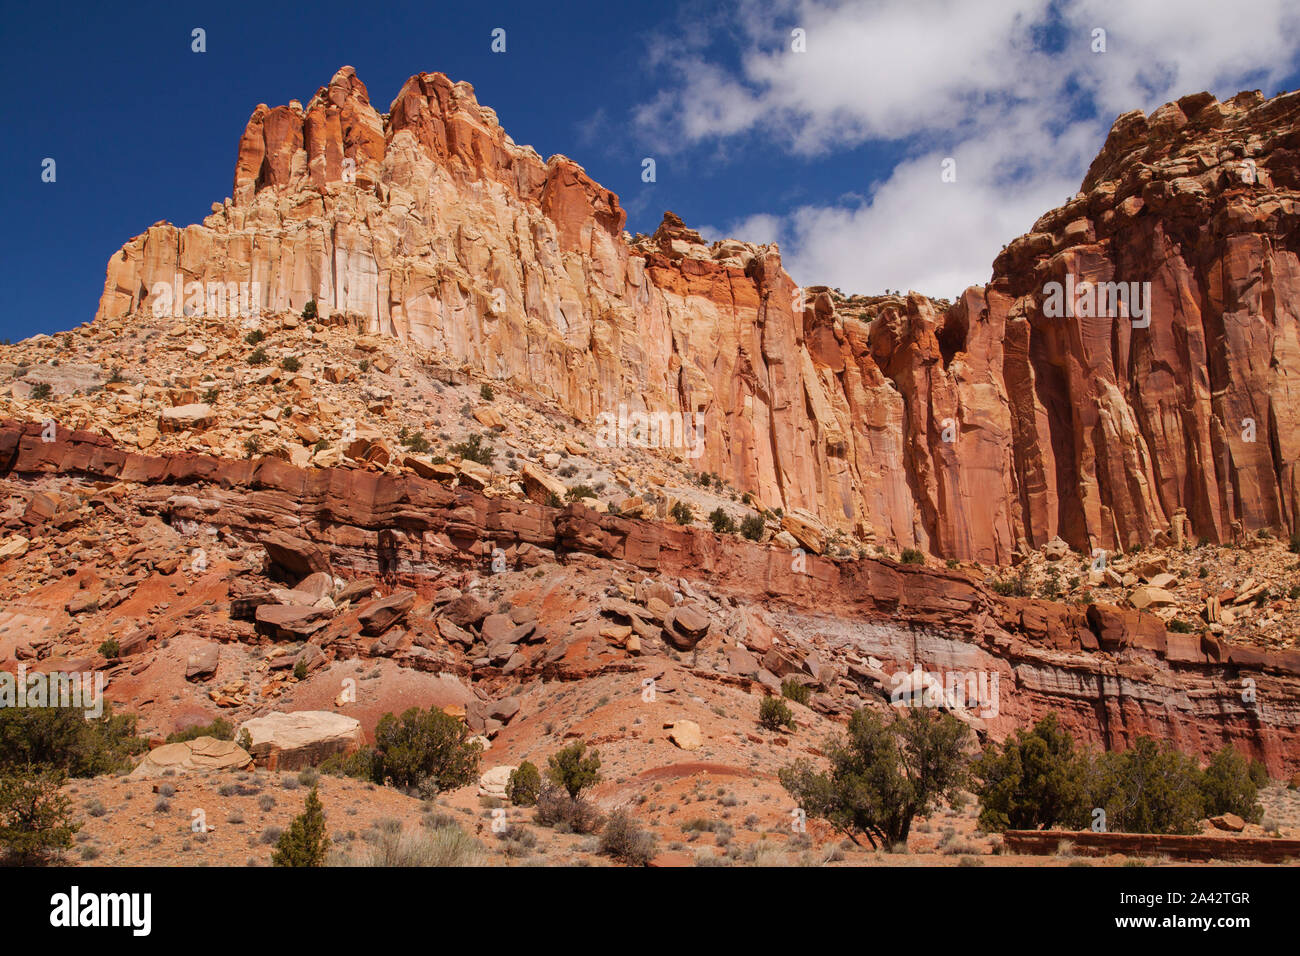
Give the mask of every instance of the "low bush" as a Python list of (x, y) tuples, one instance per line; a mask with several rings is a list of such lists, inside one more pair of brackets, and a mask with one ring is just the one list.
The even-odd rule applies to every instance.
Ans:
[(646, 866), (655, 855), (655, 840), (653, 835), (641, 829), (634, 818), (624, 809), (619, 809), (610, 815), (601, 832), (598, 841), (599, 852), (632, 866)]
[(759, 714), (759, 724), (766, 729), (776, 731), (782, 727), (795, 728), (793, 713), (782, 697), (769, 696), (764, 698), (760, 701)]
[(506, 790), (508, 799), (514, 806), (531, 806), (535, 805), (542, 786), (541, 776), (537, 767), (530, 762), (525, 760), (512, 771), (508, 779)]

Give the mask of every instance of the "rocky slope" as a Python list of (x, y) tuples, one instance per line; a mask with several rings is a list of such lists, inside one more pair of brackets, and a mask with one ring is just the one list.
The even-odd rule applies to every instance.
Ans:
[[(347, 469), (299, 469), (273, 458), (239, 462), (184, 453), (160, 458), (130, 453), (87, 433), (64, 433), (47, 443), (37, 425), (0, 427), (0, 471), (10, 476), (8, 526), (24, 528), (40, 545), (10, 561), (0, 625), (0, 653), (43, 670), (110, 669), (113, 699), (154, 705), (160, 731), (171, 731), (161, 691), (179, 679), (210, 681), (209, 701), (242, 717), (274, 705), (298, 661), (321, 676), (325, 706), (338, 691), (338, 663), (355, 658), (389, 659), (421, 681), (385, 680), (341, 712), (360, 715), (366, 728), (405, 696), (465, 708), (473, 728), (493, 735), (518, 712), (519, 697), (540, 683), (627, 672), (625, 694), (639, 694), (643, 677), (722, 682), (751, 695), (775, 692), (791, 676), (810, 687), (812, 711), (841, 719), (860, 705), (886, 706), (899, 670), (997, 675), (996, 704), (951, 707), (981, 734), (997, 738), (1054, 709), (1080, 738), (1119, 748), (1144, 734), (1172, 740), (1187, 751), (1207, 756), (1228, 740), (1265, 761), (1276, 776), (1300, 771), (1300, 652), (1223, 644), (1210, 635), (1168, 633), (1158, 617), (1102, 603), (1080, 606), (998, 596), (961, 571), (930, 570), (883, 560), (834, 561), (692, 529), (598, 513), (577, 503), (562, 509), (479, 493), (412, 476), (393, 478)], [(94, 642), (110, 638), (115, 649), (93, 651)]]
[[(850, 300), (824, 289), (796, 289), (774, 247), (727, 241), (707, 246), (670, 213), (653, 237), (626, 235), (619, 200), (563, 155), (543, 159), (512, 141), (468, 86), (435, 73), (412, 76), (382, 116), (351, 69), (343, 68), (308, 104), (256, 109), (239, 144), (233, 194), (199, 226), (154, 225), (110, 260), (99, 319), (153, 309), (155, 282), (256, 282), (261, 309), (300, 310), (310, 299), (372, 332), (437, 352), (525, 390), (588, 424), (619, 409), (699, 415), (704, 450), (693, 466), (717, 474), (769, 507), (808, 510), (829, 526), (885, 546), (999, 564), (1059, 536), (1084, 553), (1158, 543), (1184, 515), (1191, 534), (1215, 543), (1264, 527), (1294, 529), (1295, 420), (1288, 382), (1297, 370), (1292, 288), (1298, 97), (1242, 94), (1222, 104), (1201, 93), (1154, 112), (1121, 116), (1077, 196), (1006, 248), (987, 287), (969, 289), (952, 305), (914, 294)], [(1150, 283), (1148, 325), (1077, 315), (1045, 317), (1046, 283), (1072, 279)]]

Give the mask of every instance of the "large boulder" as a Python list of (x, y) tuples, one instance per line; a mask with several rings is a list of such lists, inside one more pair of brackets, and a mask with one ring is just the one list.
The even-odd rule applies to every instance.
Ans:
[(477, 795), (481, 797), (487, 797), (499, 800), (508, 800), (507, 787), (511, 773), (516, 769), (516, 765), (503, 765), (489, 769), (480, 776)]
[(163, 409), (158, 424), (158, 432), (165, 433), (188, 431), (201, 431), (210, 427), (216, 421), (213, 409), (208, 405), (201, 402)]
[(703, 740), (701, 729), (696, 722), (689, 720), (680, 720), (664, 724), (663, 728), (668, 731), (668, 739), (682, 750), (693, 751), (702, 746)]
[(825, 528), (815, 515), (801, 509), (792, 509), (782, 517), (782, 530), (793, 536), (802, 547), (816, 554), (820, 554), (824, 550)]
[(316, 572), (329, 570), (330, 565), (328, 553), (326, 549), (304, 538), (297, 537), (286, 532), (278, 530), (270, 533), (262, 539), (261, 543), (265, 549), (273, 566), (284, 573), (292, 581), (301, 580)]
[(461, 595), (446, 605), (443, 611), (443, 616), (460, 628), (466, 628), (478, 625), (489, 614), (489, 607), (482, 601), (473, 595)]
[(363, 633), (369, 636), (378, 636), (407, 614), (414, 603), (416, 595), (414, 591), (404, 590), (371, 602), (364, 607), (358, 614)]
[(276, 712), (246, 721), (240, 726), (240, 732), (247, 730), (251, 739), (250, 753), (257, 765), (273, 770), (293, 770), (316, 764), (332, 755), (353, 752), (363, 744), (363, 737), (360, 722), (353, 718), (327, 711), (299, 711), (287, 713)]
[(332, 614), (327, 610), (310, 607), (286, 605), (262, 605), (256, 609), (255, 616), (258, 630), (276, 639), (285, 640), (305, 639), (327, 624)]
[(136, 779), (161, 777), (169, 771), (177, 773), (208, 772), (246, 769), (253, 763), (251, 755), (233, 742), (218, 740), (209, 736), (202, 736), (189, 741), (162, 745), (150, 751), (129, 776)]
[(666, 641), (678, 651), (690, 651), (708, 634), (711, 622), (709, 616), (701, 609), (692, 605), (684, 605), (668, 611), (664, 616), (663, 634)]
[(551, 503), (552, 497), (562, 501), (566, 495), (567, 489), (564, 482), (549, 475), (544, 471), (531, 463), (523, 462), (520, 467), (521, 482), (527, 497), (533, 501), (545, 505)]
[(1210, 818), (1209, 822), (1214, 828), (1229, 832), (1242, 832), (1245, 828), (1246, 824), (1243, 818), (1233, 813), (1227, 813)]
[(185, 676), (187, 680), (210, 676), (216, 671), (219, 658), (219, 646), (215, 644), (207, 644), (192, 651), (188, 656)]

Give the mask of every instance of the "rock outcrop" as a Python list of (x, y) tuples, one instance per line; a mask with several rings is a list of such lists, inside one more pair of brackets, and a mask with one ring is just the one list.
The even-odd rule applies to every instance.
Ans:
[(130, 775), (133, 779), (154, 778), (179, 774), (241, 770), (251, 767), (253, 763), (251, 756), (235, 743), (206, 736), (202, 736), (192, 740), (162, 745), (150, 751), (132, 771)]
[[(98, 315), (111, 318), (161, 306), (164, 290), (192, 316), (229, 304), (245, 282), (249, 311), (301, 309), (313, 299), (324, 313), (472, 365), (587, 422), (649, 412), (664, 453), (724, 477), (766, 506), (809, 512), (825, 525), (888, 546), (998, 564), (1058, 536), (1084, 554), (1157, 542), (1184, 519), (1192, 535), (1218, 542), (1263, 526), (1296, 530), (1297, 376), (1295, 201), (1299, 184), (1300, 96), (1186, 97), (1153, 113), (1120, 116), (1077, 196), (1002, 251), (989, 286), (970, 288), (951, 304), (916, 295), (849, 298), (825, 288), (798, 289), (782, 267), (778, 248), (729, 240), (707, 245), (670, 212), (653, 236), (628, 237), (619, 200), (572, 161), (515, 144), (467, 85), (434, 73), (411, 77), (383, 116), (347, 66), (304, 106), (257, 107), (239, 143), (233, 193), (199, 226), (156, 224), (111, 257)], [(1058, 317), (1048, 287), (1054, 281), (1074, 292), (1097, 283), (1138, 283), (1122, 315), (1090, 315), (1075, 301)]]
[[(1300, 769), (1300, 652), (1227, 644), (1207, 634), (1174, 633), (1152, 614), (1095, 602), (1087, 607), (998, 595), (965, 572), (872, 559), (847, 561), (804, 555), (700, 529), (597, 513), (577, 503), (558, 508), (457, 489), (414, 476), (396, 478), (350, 469), (299, 469), (275, 458), (235, 461), (189, 454), (156, 457), (123, 451), (101, 436), (61, 430), (56, 441), (43, 442), (41, 424), (0, 423), (0, 475), (47, 482), (58, 475), (93, 485), (132, 481), (136, 506), (180, 524), (211, 520), (243, 540), (256, 541), (286, 527), (329, 556), (333, 568), (363, 580), (381, 575), (393, 584), (431, 590), (451, 561), (482, 568), (498, 548), (509, 568), (604, 561), (662, 581), (641, 585), (640, 604), (608, 598), (600, 607), (635, 632), (616, 639), (720, 641), (687, 580), (704, 581), (733, 608), (761, 597), (791, 633), (818, 636), (819, 644), (848, 662), (833, 667), (809, 654), (793, 655), (790, 641), (776, 645), (761, 617), (749, 615), (742, 634), (769, 677), (802, 674), (815, 681), (839, 684), (838, 668), (860, 698), (887, 675), (903, 670), (980, 672), (1000, 682), (997, 704), (977, 712), (981, 728), (996, 740), (1054, 709), (1078, 739), (1121, 749), (1143, 734), (1171, 741), (1186, 752), (1207, 757), (1228, 743), (1264, 761), (1275, 776)], [(528, 616), (511, 616), (512, 630), (481, 599), (455, 591), (440, 594), (441, 647), (492, 643), (487, 659), (472, 662), (476, 673), (543, 674), (567, 652), (564, 643), (518, 655), (519, 644), (534, 641)], [(330, 725), (304, 743), (271, 745), (279, 733), (253, 731), (252, 754), (261, 764), (282, 750), (315, 760), (361, 739)], [(509, 720), (518, 702), (479, 705), (466, 697), (466, 712), (481, 708), (484, 723)], [(732, 672), (755, 668), (741, 658)]]
[(364, 742), (359, 720), (327, 711), (297, 711), (289, 713), (274, 712), (244, 722), (239, 729), (240, 733), (247, 731), (251, 740), (250, 752), (255, 762), (272, 770), (294, 770), (316, 764), (330, 756), (354, 751)]

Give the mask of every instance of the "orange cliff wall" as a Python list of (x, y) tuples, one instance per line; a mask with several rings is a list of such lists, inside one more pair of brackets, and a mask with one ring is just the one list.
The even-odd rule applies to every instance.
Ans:
[[(886, 545), (999, 564), (1058, 535), (1083, 552), (1168, 541), (1175, 520), (1212, 542), (1265, 526), (1295, 530), (1298, 344), (1295, 234), (1300, 98), (1243, 94), (1223, 104), (1201, 93), (1155, 111), (1120, 116), (1076, 198), (1043, 218), (999, 255), (989, 286), (970, 288), (950, 306), (916, 294), (848, 301), (816, 288), (800, 296), (776, 249), (729, 240), (709, 246), (670, 213), (653, 237), (628, 237), (618, 198), (569, 160), (515, 144), (468, 85), (435, 73), (411, 77), (382, 117), (351, 69), (344, 67), (306, 105), (256, 108), (239, 143), (233, 195), (199, 226), (156, 224), (111, 258), (98, 315), (115, 317), (150, 308), (157, 281), (257, 282), (264, 310), (300, 310), (310, 299), (418, 348), (445, 352), (589, 422), (619, 407), (700, 415), (706, 446), (692, 468), (718, 473), (768, 507), (809, 510), (826, 524)], [(1045, 316), (1044, 285), (1068, 274), (1082, 280), (1151, 282), (1150, 327), (1111, 318)], [(1246, 418), (1254, 421), (1254, 442), (1242, 440)]]

